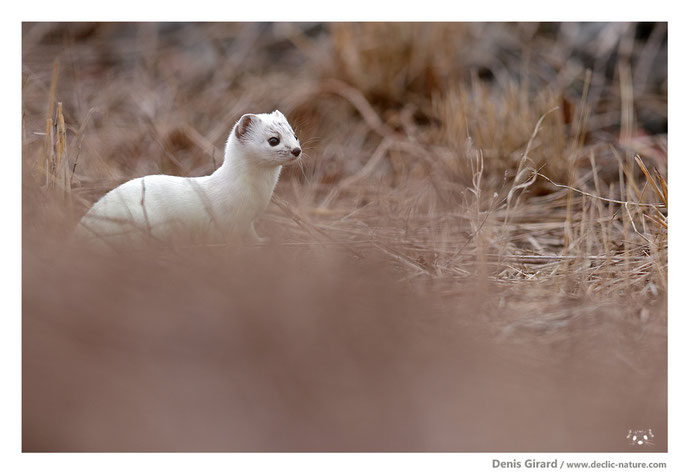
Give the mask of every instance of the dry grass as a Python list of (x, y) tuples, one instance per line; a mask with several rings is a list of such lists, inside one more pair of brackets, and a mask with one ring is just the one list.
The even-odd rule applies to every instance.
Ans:
[[(443, 368), (481, 388), (483, 383), (470, 376), (484, 367), (453, 352), (427, 350), (436, 340), (453, 349), (471, 335), (482, 335), (472, 354), (500, 355), (508, 341), (524, 361), (556, 361), (534, 373), (579, 375), (544, 383), (556, 421), (558, 400), (565, 401), (571, 424), (588, 411), (612, 410), (630, 387), (609, 388), (587, 403), (565, 390), (582, 381), (632, 373), (644, 391), (632, 393), (630, 405), (611, 415), (610, 434), (628, 429), (649, 422), (665, 432), (667, 229), (665, 25), (409, 24), (209, 24), (165, 25), (143, 24), (25, 24), (23, 40), (24, 252), (37, 255), (24, 261), (25, 319), (25, 352), (36, 350), (26, 335), (55, 308), (73, 314), (72, 321), (113, 313), (96, 302), (111, 302), (118, 275), (118, 266), (105, 273), (116, 280), (93, 283), (89, 277), (109, 264), (70, 266), (78, 258), (64, 241), (85, 209), (107, 190), (128, 179), (150, 173), (205, 175), (220, 164), (225, 136), (242, 112), (281, 109), (296, 126), (307, 156), (302, 167), (285, 170), (259, 231), (273, 236), (275, 252), (305, 261), (304, 272), (344, 273), (323, 289), (312, 276), (304, 278), (306, 301), (332, 298), (332, 319), (347, 318), (337, 305), (343, 295), (360, 295), (376, 323), (350, 322), (349, 331), (375, 335), (373, 346), (386, 339), (386, 328), (402, 332), (390, 342), (393, 355), (355, 358), (354, 368), (371, 366), (371, 380), (419, 354)], [(416, 421), (426, 428), (418, 438), (398, 439), (390, 446), (353, 442), (363, 427), (332, 422), (343, 431), (319, 444), (315, 435), (287, 447), (257, 430), (253, 445), (212, 444), (210, 434), (150, 447), (166, 449), (259, 450), (308, 450), (588, 450), (625, 449), (576, 429), (548, 442), (549, 423), (517, 445), (490, 432), (506, 429), (497, 419), (480, 441), (447, 442), (454, 428), (432, 429), (444, 416), (417, 408)], [(373, 262), (385, 267), (383, 292), (413, 293), (415, 313), (351, 285), (360, 272), (371, 272)], [(234, 249), (212, 249), (194, 265), (185, 260), (189, 275), (227, 277), (218, 262), (235, 265)], [(170, 276), (173, 287), (180, 251), (163, 256), (163, 272), (150, 263), (136, 267), (151, 294), (162, 300), (158, 271)], [(404, 385), (412, 393), (428, 382), (412, 376), (408, 375), (361, 400), (363, 415)], [(327, 390), (314, 397), (322, 405), (312, 423), (329, 425), (327, 413), (356, 410)], [(190, 300), (221, 313), (225, 300), (215, 280), (202, 297), (190, 284)], [(71, 445), (53, 445), (54, 439), (39, 440), (27, 436), (25, 450), (79, 450), (79, 434)], [(394, 318), (398, 311), (412, 320), (429, 311), (418, 323), (427, 337), (415, 341), (416, 332)], [(136, 314), (181, 313), (171, 302), (158, 307), (148, 302)], [(418, 397), (431, 407), (451, 408), (453, 397)], [(51, 342), (66, 351), (80, 332), (68, 325), (64, 339)], [(80, 307), (71, 285), (88, 288), (89, 312)], [(356, 339), (333, 337), (355, 353), (369, 347)], [(291, 388), (322, 388), (320, 376), (313, 381), (297, 380)], [(295, 268), (282, 262), (274, 272), (294, 279)], [(42, 267), (60, 269), (69, 278), (43, 277)], [(399, 401), (388, 422), (411, 408)], [(467, 406), (481, 400), (485, 393), (480, 390), (467, 396)], [(277, 415), (293, 409), (267, 402)], [(527, 385), (516, 383), (530, 408)], [(363, 266), (349, 271), (339, 258)], [(311, 373), (302, 366), (295, 374), (307, 379)], [(338, 334), (329, 325), (316, 334)], [(258, 356), (257, 369), (272, 367)], [(355, 381), (342, 371), (340, 383)], [(341, 360), (332, 355), (325, 359), (337, 366)], [(283, 427), (297, 423), (287, 415)], [(496, 369), (498, 380), (510, 373)]]

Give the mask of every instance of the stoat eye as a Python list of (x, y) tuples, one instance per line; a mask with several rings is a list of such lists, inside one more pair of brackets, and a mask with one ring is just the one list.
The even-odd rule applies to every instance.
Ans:
[(276, 137), (272, 137), (268, 139), (268, 143), (272, 146), (276, 146), (280, 143), (280, 139)]
[(294, 133), (294, 137), (297, 141), (298, 139), (298, 137), (296, 133)]

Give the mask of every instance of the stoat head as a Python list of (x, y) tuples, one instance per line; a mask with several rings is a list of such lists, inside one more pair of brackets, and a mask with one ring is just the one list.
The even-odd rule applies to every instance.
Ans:
[(235, 144), (246, 158), (262, 166), (275, 166), (286, 165), (297, 161), (302, 156), (302, 150), (297, 136), (285, 117), (280, 111), (277, 110), (269, 114), (244, 114), (235, 125), (231, 133), (228, 145)]

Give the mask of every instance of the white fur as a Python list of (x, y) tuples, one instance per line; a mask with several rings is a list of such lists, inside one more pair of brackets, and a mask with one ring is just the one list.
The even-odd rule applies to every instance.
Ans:
[[(139, 242), (145, 239), (168, 241), (177, 240), (200, 242), (228, 242), (248, 236), (258, 239), (252, 224), (268, 205), (283, 165), (295, 162), (302, 156), (298, 139), (282, 113), (275, 111), (270, 114), (246, 114), (235, 124), (226, 144), (224, 162), (214, 173), (208, 176), (191, 178), (162, 175), (151, 175), (131, 180), (112, 190), (95, 203), (78, 225), (77, 232), (80, 237), (116, 245), (126, 242)], [(272, 147), (267, 140), (272, 137), (279, 138), (280, 144)]]

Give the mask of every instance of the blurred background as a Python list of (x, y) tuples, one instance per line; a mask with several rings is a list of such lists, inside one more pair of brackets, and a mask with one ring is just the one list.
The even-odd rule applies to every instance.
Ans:
[[(667, 125), (667, 24), (653, 23), (24, 23), (22, 37), (23, 245), (23, 433), (24, 451), (666, 451)], [(299, 136), (306, 154), (300, 166), (284, 169), (271, 205), (257, 227), (273, 244), (263, 249), (232, 247), (155, 249), (113, 257), (94, 255), (70, 242), (73, 226), (96, 199), (125, 180), (149, 174), (207, 175), (221, 164), (226, 137), (242, 113), (283, 111)], [(653, 429), (656, 444), (635, 449), (626, 439), (627, 431)]]

